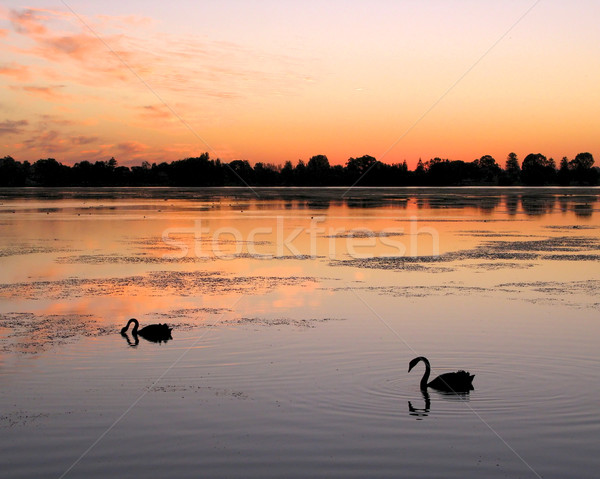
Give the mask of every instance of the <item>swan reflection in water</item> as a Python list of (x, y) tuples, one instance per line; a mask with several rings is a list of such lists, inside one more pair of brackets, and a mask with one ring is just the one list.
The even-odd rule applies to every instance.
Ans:
[(134, 340), (132, 341), (129, 336), (126, 332), (121, 332), (121, 334), (126, 340), (129, 346), (134, 347), (136, 347), (139, 343), (139, 338), (137, 334), (133, 335)]
[(416, 417), (420, 421), (423, 417), (427, 417), (430, 411), (431, 402), (429, 394), (426, 390), (421, 392), (424, 400), (424, 408), (416, 408), (413, 406), (411, 401), (408, 401), (409, 414)]
[[(431, 412), (431, 400), (430, 395), (427, 390), (420, 390), (424, 403), (424, 407), (414, 407), (412, 401), (408, 401), (408, 405), (409, 415), (414, 417), (418, 420), (421, 420), (425, 417), (429, 416)], [(447, 401), (457, 400), (464, 401), (469, 401), (469, 391), (463, 392), (456, 392), (440, 391), (436, 391), (436, 395)]]
[[(144, 327), (138, 330), (139, 326), (139, 322), (135, 318), (131, 318), (128, 322), (126, 326), (121, 329), (121, 334), (127, 341), (130, 346), (134, 347), (139, 344), (139, 340), (138, 336), (140, 336), (148, 341), (158, 343), (166, 342), (172, 339), (171, 332), (173, 329), (166, 324), (152, 324)], [(135, 342), (131, 341), (127, 332), (128, 328), (133, 323), (134, 325), (131, 332)]]

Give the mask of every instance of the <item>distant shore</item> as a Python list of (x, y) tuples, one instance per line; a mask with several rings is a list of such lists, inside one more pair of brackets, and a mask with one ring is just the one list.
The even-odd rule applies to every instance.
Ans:
[(258, 162), (253, 167), (246, 160), (234, 160), (229, 163), (211, 159), (208, 152), (196, 157), (169, 162), (153, 163), (144, 162), (139, 166), (119, 166), (116, 159), (95, 162), (81, 161), (72, 166), (65, 165), (53, 158), (41, 159), (33, 163), (18, 161), (9, 156), (0, 159), (0, 187), (143, 187), (162, 186), (180, 187), (267, 186), (294, 187), (417, 186), (595, 186), (600, 184), (600, 168), (594, 166), (593, 156), (588, 152), (577, 154), (574, 159), (562, 158), (557, 168), (556, 161), (541, 154), (528, 154), (521, 163), (513, 152), (509, 154), (502, 168), (492, 156), (486, 155), (471, 162), (434, 158), (426, 162), (420, 160), (414, 170), (409, 170), (406, 163), (386, 164), (369, 155), (348, 159), (345, 165), (330, 165), (326, 155), (313, 156), (307, 163), (300, 159), (294, 166), (289, 160), (283, 166)]

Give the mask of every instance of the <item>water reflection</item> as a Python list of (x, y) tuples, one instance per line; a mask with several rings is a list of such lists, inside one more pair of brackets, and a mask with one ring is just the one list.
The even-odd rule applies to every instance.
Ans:
[(326, 210), (330, 208), (330, 202), (329, 200), (325, 200), (323, 201), (308, 201), (307, 200), (306, 205), (308, 209), (312, 209), (319, 210), (319, 209)]
[[(343, 206), (349, 209), (401, 208), (414, 209), (471, 209), (484, 213), (491, 213), (503, 207), (510, 216), (520, 213), (530, 216), (539, 216), (553, 213), (556, 206), (562, 211), (572, 211), (579, 217), (591, 217), (599, 200), (598, 188), (589, 187), (567, 188), (515, 188), (353, 188), (347, 192), (336, 188), (256, 188), (251, 191), (243, 188), (183, 188), (175, 190), (167, 188), (110, 188), (100, 191), (77, 188), (54, 190), (44, 188), (18, 189), (0, 188), (0, 200), (24, 199), (17, 212), (42, 212), (51, 216), (67, 212), (56, 208), (66, 204), (84, 207), (89, 202), (101, 200), (106, 201), (107, 205), (99, 205), (107, 212), (115, 206), (111, 202), (118, 200), (135, 200), (146, 202), (150, 212), (156, 206), (154, 202), (160, 199), (162, 212), (179, 211), (183, 208), (182, 201), (194, 201), (197, 211), (284, 210), (326, 210)], [(0, 206), (0, 213), (12, 212), (15, 208), (9, 210)]]
[(584, 204), (575, 204), (574, 207), (574, 212), (577, 217), (591, 217), (594, 210), (592, 205), (590, 203), (586, 203)]
[(548, 214), (553, 212), (556, 199), (553, 195), (549, 197), (545, 196), (529, 195), (521, 195), (521, 205), (523, 210), (526, 214), (531, 216), (542, 215)]
[(417, 420), (422, 420), (423, 417), (427, 417), (430, 411), (431, 403), (430, 396), (427, 391), (421, 391), (422, 396), (424, 401), (424, 408), (416, 408), (413, 406), (411, 401), (408, 401), (409, 415), (413, 416), (417, 418)]
[[(422, 399), (424, 407), (415, 407), (412, 401), (408, 401), (408, 405), (409, 415), (414, 417), (418, 420), (422, 420), (431, 414), (431, 397), (427, 390), (421, 390)], [(469, 391), (462, 392), (434, 391), (441, 400), (452, 401), (470, 401)]]
[(346, 204), (348, 208), (366, 209), (376, 208), (380, 208), (388, 205), (388, 200), (382, 197), (380, 198), (364, 198), (350, 197), (346, 200)]
[(135, 347), (139, 344), (139, 340), (138, 335), (133, 335), (134, 339), (134, 341), (132, 342), (129, 336), (126, 332), (121, 332), (121, 336), (125, 338), (129, 346), (134, 347)]
[(505, 205), (506, 210), (509, 215), (513, 216), (518, 212), (519, 200), (519, 196), (514, 194), (509, 194), (504, 197)]
[(458, 210), (465, 209), (472, 209), (484, 214), (490, 214), (503, 207), (509, 215), (513, 216), (520, 213), (530, 216), (541, 216), (553, 213), (558, 204), (562, 212), (570, 210), (580, 217), (588, 217), (592, 215), (599, 200), (598, 191), (591, 189), (580, 189), (569, 191), (547, 188), (525, 188), (471, 192), (463, 190), (444, 189), (442, 194), (439, 190), (431, 191), (425, 188), (408, 192), (404, 191), (381, 192), (381, 196), (377, 198), (368, 195), (364, 192), (352, 190), (352, 195), (345, 199), (345, 205), (349, 208), (359, 208), (363, 209), (387, 207), (402, 208), (412, 207), (419, 210), (424, 209), (432, 210), (453, 208)]
[(139, 336), (143, 337), (146, 341), (162, 344), (160, 343), (165, 343), (172, 339), (172, 335), (170, 334), (159, 337), (153, 336), (155, 337), (147, 337), (140, 334), (132, 334), (133, 338), (133, 342), (130, 338), (128, 332), (121, 332), (121, 336), (125, 338), (129, 346), (136, 347), (139, 343)]

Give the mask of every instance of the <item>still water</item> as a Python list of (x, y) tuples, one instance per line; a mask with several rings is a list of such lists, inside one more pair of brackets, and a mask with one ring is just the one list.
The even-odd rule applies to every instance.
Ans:
[[(600, 350), (600, 190), (592, 188), (488, 189), (179, 189), (149, 188), (96, 190), (0, 189), (0, 460), (3, 478), (203, 477), (208, 478), (394, 478), (596, 478), (600, 469)], [(409, 360), (427, 355), (435, 375), (463, 368), (475, 375), (473, 392), (461, 395), (419, 391), (422, 364), (407, 374)], [(142, 325), (165, 322), (173, 327), (172, 340), (156, 343), (118, 333), (129, 317), (137, 317)]]

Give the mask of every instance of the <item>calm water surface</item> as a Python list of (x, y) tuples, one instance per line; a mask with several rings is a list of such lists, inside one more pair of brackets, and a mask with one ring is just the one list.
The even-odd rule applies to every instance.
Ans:
[[(214, 478), (398, 477), (427, 478), (596, 478), (600, 469), (600, 355), (597, 344), (600, 337), (600, 191), (596, 189), (334, 189), (144, 189), (0, 190), (0, 454), (3, 478), (201, 477)], [(434, 375), (463, 368), (475, 375), (474, 390), (462, 396), (419, 391), (422, 364), (408, 375), (408, 362), (418, 354), (430, 358)], [(142, 325), (166, 321), (173, 326), (173, 339), (159, 344), (120, 335), (119, 331), (129, 317), (137, 317)]]

